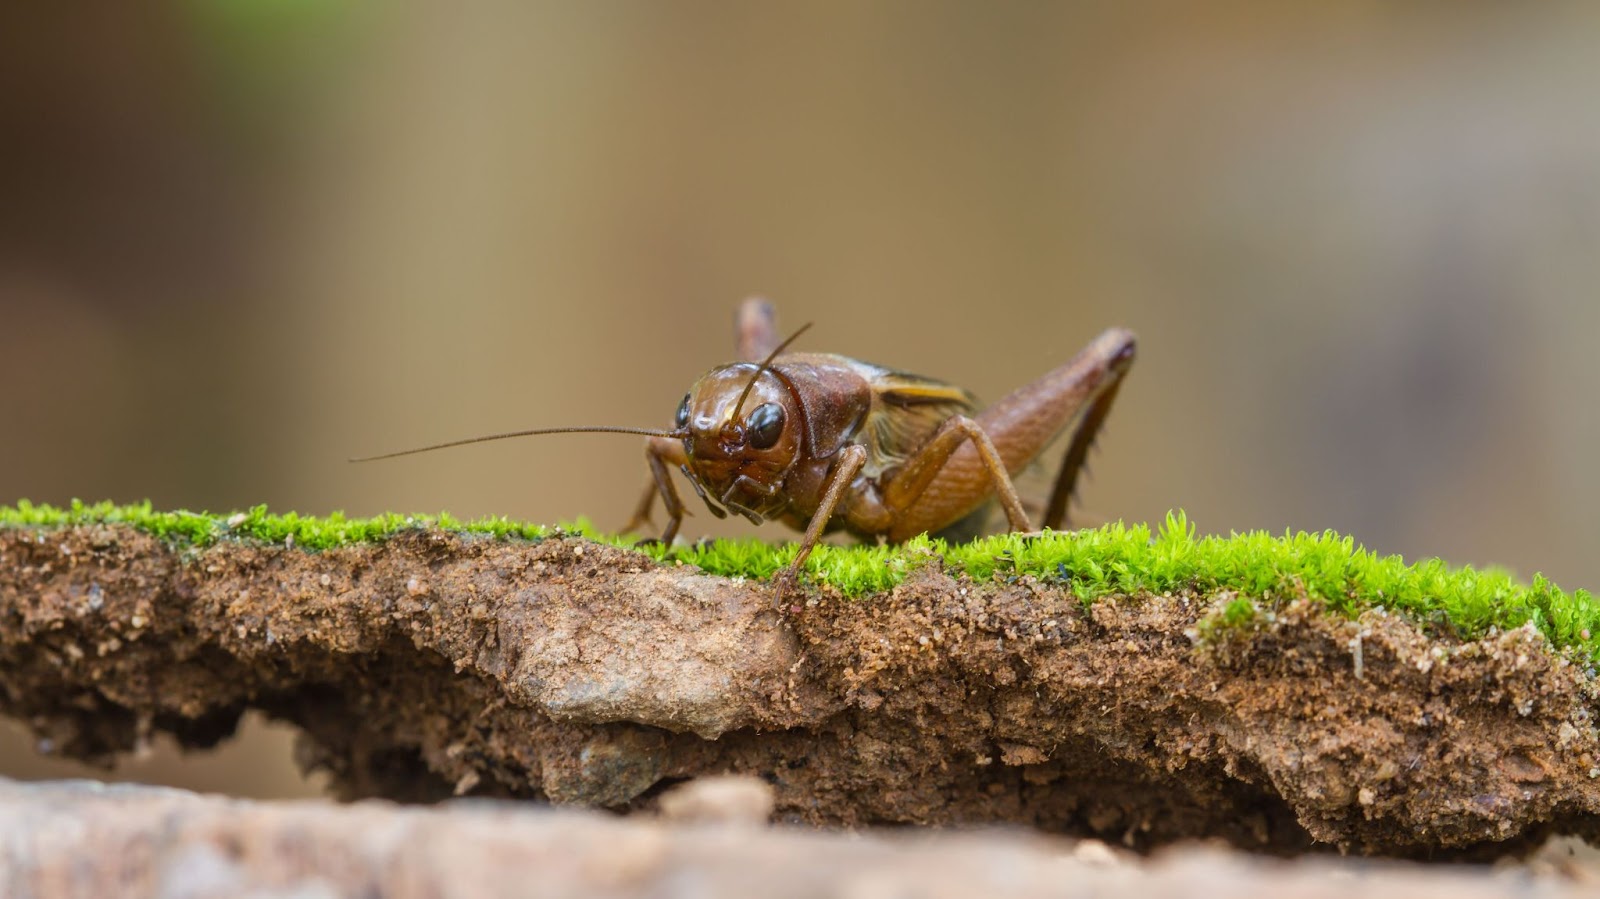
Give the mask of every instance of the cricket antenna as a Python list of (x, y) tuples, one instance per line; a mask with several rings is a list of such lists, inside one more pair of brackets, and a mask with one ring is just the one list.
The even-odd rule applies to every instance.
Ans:
[(786, 348), (811, 327), (813, 323), (807, 323), (799, 328), (773, 350), (759, 366), (741, 393), (730, 417), (729, 421), (737, 421), (742, 405), (762, 373), (768, 369), (776, 357), (783, 352)]
[(518, 437), (566, 433), (615, 433), (674, 438), (684, 437), (686, 432), (680, 429), (669, 430), (604, 426), (582, 427), (562, 427), (525, 430), (475, 437), (371, 456), (349, 459), (353, 463), (375, 461), (470, 444)]

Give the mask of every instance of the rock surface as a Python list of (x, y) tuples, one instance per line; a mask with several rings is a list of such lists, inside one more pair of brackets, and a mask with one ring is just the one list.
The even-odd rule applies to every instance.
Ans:
[(120, 896), (178, 899), (219, 896), (279, 897), (366, 896), (418, 897), (575, 896), (771, 896), (1083, 897), (1108, 896), (1346, 897), (1357, 893), (1369, 899), (1486, 899), (1591, 895), (1596, 882), (1579, 872), (1564, 878), (1473, 867), (1448, 869), (1323, 857), (1288, 863), (1228, 855), (1214, 849), (1173, 851), (1148, 862), (1116, 854), (1102, 845), (996, 833), (899, 836), (830, 834), (748, 826), (688, 826), (517, 803), (470, 801), (417, 809), (370, 801), (344, 807), (316, 801), (259, 803), (198, 796), (183, 791), (77, 782), (22, 784), (0, 780), (0, 894), (31, 899)]

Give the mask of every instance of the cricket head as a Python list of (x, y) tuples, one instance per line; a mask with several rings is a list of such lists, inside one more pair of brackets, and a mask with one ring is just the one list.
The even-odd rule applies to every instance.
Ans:
[(707, 500), (759, 522), (781, 511), (786, 502), (781, 486), (801, 452), (802, 410), (791, 389), (766, 364), (742, 363), (716, 368), (698, 380), (679, 406), (675, 425), (682, 438), (692, 475), (704, 489)]

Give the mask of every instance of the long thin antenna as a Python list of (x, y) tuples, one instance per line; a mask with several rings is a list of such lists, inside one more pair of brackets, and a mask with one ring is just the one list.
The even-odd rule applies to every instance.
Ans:
[(759, 366), (742, 392), (729, 420), (737, 421), (743, 403), (762, 373), (768, 369), (776, 357), (800, 336), (811, 327), (813, 323), (809, 322), (799, 328), (775, 348)]
[(353, 463), (375, 461), (459, 446), (516, 437), (568, 433), (619, 433), (673, 438), (685, 436), (682, 431), (620, 427), (598, 426), (594, 427), (566, 427), (523, 430), (470, 438), (372, 456), (349, 459)]

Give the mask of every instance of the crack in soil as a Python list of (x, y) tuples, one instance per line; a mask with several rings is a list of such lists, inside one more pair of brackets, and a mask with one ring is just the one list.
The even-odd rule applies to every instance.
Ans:
[(1558, 653), (1531, 626), (1469, 642), (1431, 635), (1379, 610), (1345, 621), (1302, 601), (1197, 642), (1195, 627), (1225, 599), (1192, 595), (1103, 597), (1087, 608), (1066, 590), (1032, 581), (977, 583), (927, 567), (887, 594), (852, 601), (815, 589), (776, 609), (770, 585), (726, 580), (575, 538), (525, 544), (422, 529), (379, 543), (318, 552), (240, 543), (177, 549), (129, 528), (104, 525), (56, 530), (0, 530), (0, 710), (24, 720), (52, 752), (104, 762), (162, 730), (189, 746), (210, 746), (229, 735), (243, 710), (255, 707), (304, 729), (300, 762), (332, 771), (341, 794), (427, 801), (455, 794), (532, 797), (623, 810), (650, 809), (666, 786), (707, 773), (754, 773), (774, 787), (778, 819), (815, 825), (1019, 823), (1147, 850), (1183, 839), (1218, 838), (1245, 849), (1286, 854), (1321, 848), (1415, 858), (1522, 853), (1553, 833), (1596, 834), (1600, 796), (1595, 674)]

